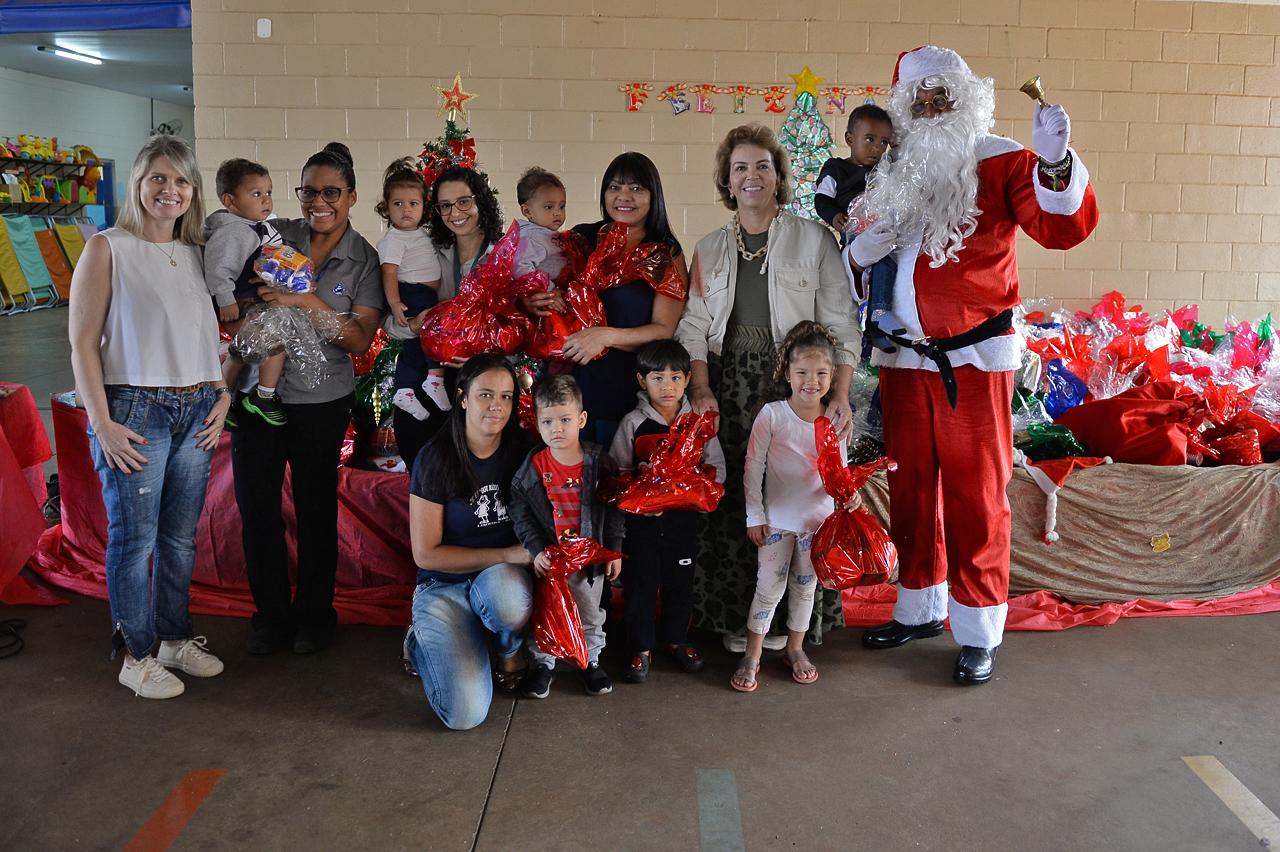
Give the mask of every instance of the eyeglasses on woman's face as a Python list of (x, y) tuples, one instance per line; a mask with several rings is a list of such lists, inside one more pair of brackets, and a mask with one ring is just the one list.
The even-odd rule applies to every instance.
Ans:
[(456, 207), (458, 211), (466, 213), (475, 207), (475, 195), (469, 195), (460, 197), (452, 201), (444, 201), (438, 202), (433, 206), (442, 216), (446, 216)]
[(335, 203), (342, 197), (342, 193), (350, 189), (350, 187), (327, 186), (319, 189), (307, 186), (296, 187), (294, 191), (300, 203), (312, 203), (318, 197), (331, 204)]

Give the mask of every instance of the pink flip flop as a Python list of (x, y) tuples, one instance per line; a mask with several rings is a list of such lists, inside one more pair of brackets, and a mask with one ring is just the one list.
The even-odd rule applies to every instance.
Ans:
[[(818, 680), (819, 674), (815, 666), (813, 672), (806, 674), (800, 674), (796, 668), (799, 664), (799, 661), (790, 659), (785, 653), (781, 658), (783, 663), (790, 669), (791, 677), (796, 683), (803, 684), (811, 684)], [(813, 665), (811, 661), (805, 656), (806, 661)]]
[(757, 677), (760, 669), (760, 663), (757, 659), (752, 676), (749, 687), (739, 685), (736, 680), (746, 667), (740, 665), (731, 678), (730, 685), (734, 690), (745, 693), (755, 692), (759, 685)]

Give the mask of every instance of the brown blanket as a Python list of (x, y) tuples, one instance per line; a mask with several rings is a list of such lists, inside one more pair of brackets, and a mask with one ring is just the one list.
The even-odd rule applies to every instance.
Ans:
[[(1096, 604), (1145, 598), (1154, 600), (1213, 599), (1256, 588), (1280, 577), (1280, 465), (1206, 467), (1112, 464), (1074, 473), (1058, 493), (1057, 529), (1061, 539), (1050, 546), (1041, 541), (1045, 517), (1045, 495), (1024, 470), (1016, 470), (1008, 490), (1012, 511), (1011, 596), (1045, 589), (1073, 603)], [(885, 474), (878, 474), (862, 492), (869, 509), (888, 525), (888, 495)], [(1167, 535), (1169, 548), (1159, 553), (1152, 539)]]

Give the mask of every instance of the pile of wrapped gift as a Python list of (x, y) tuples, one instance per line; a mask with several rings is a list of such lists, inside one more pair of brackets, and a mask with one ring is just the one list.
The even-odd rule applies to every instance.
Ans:
[(1028, 348), (1016, 379), (1014, 410), (1015, 443), (1032, 459), (1084, 456), (1108, 457), (1117, 462), (1148, 464), (1259, 464), (1280, 457), (1280, 360), (1269, 315), (1255, 323), (1229, 320), (1221, 333), (1199, 321), (1197, 305), (1188, 305), (1155, 318), (1113, 291), (1086, 313), (1049, 312), (1033, 301), (1023, 305), (1018, 314)]

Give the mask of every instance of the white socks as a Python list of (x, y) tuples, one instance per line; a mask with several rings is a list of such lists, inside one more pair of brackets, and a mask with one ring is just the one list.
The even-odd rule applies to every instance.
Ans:
[(428, 375), (422, 386), (423, 390), (431, 401), (442, 411), (449, 411), (452, 407), (445, 385), (443, 376), (433, 375)]
[(410, 388), (401, 388), (396, 391), (392, 401), (394, 406), (406, 412), (419, 421), (423, 421), (428, 418), (429, 412), (418, 400), (414, 390)]

